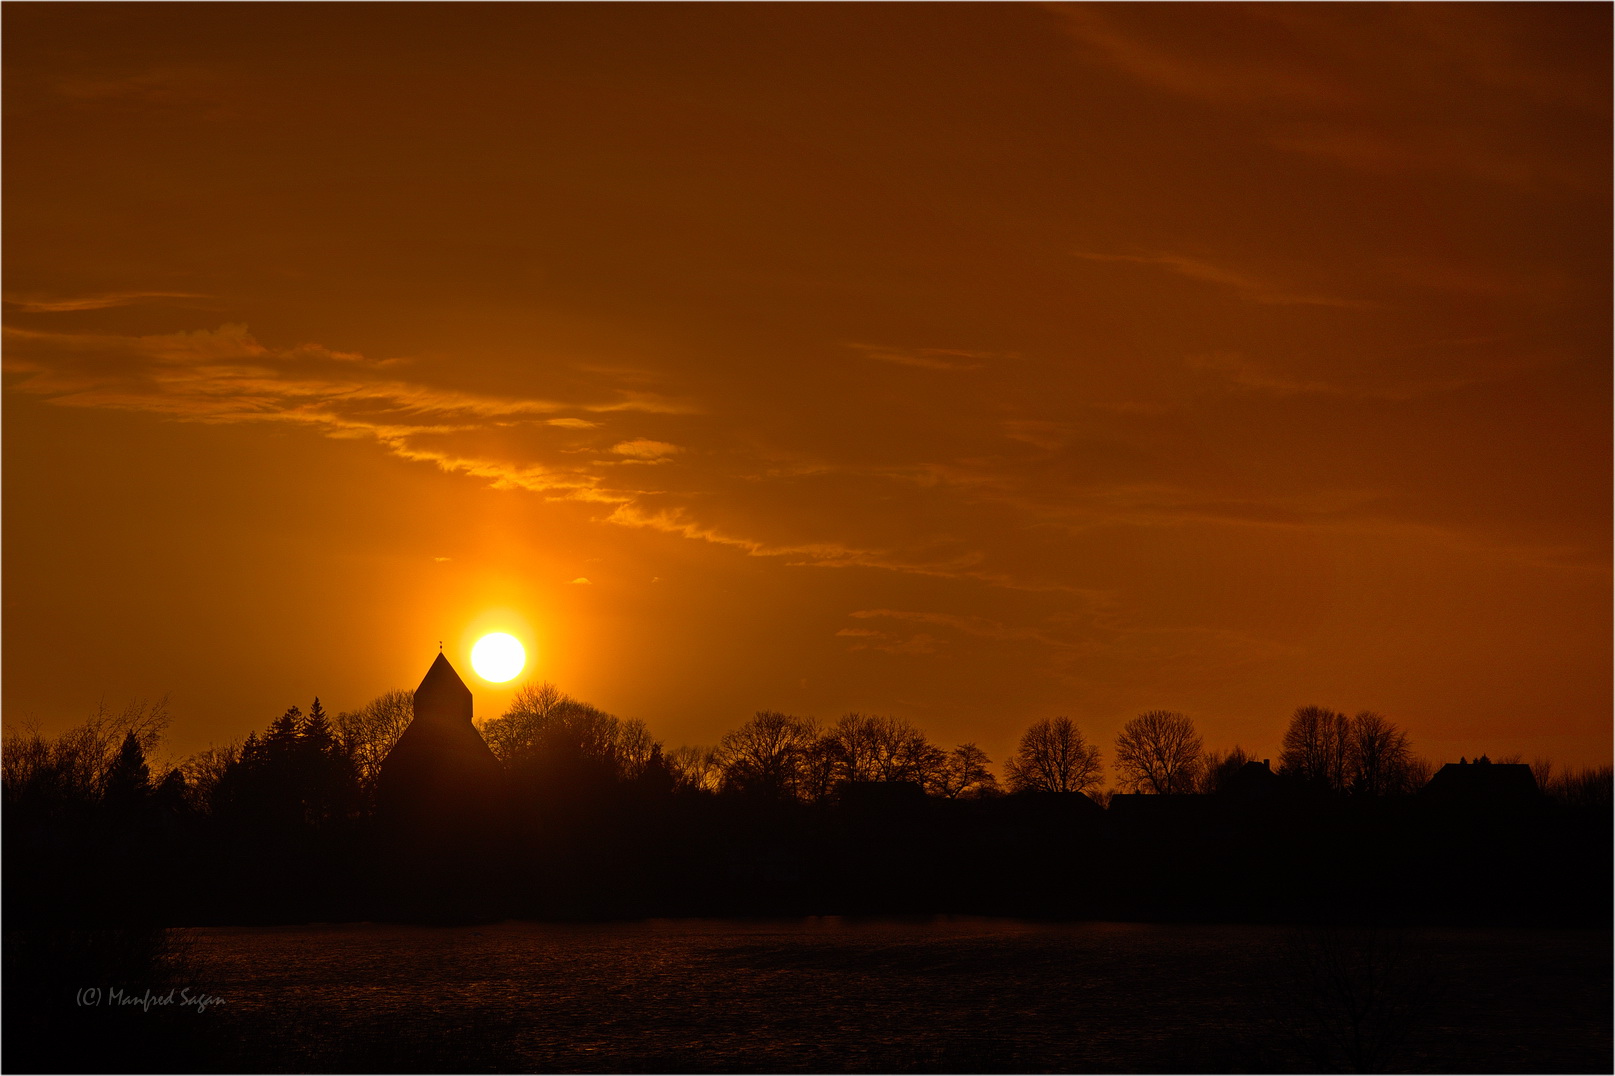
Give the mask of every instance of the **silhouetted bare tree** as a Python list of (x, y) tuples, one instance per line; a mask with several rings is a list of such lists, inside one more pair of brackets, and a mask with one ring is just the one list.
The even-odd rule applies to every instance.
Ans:
[(1195, 787), (1203, 744), (1190, 719), (1181, 713), (1155, 709), (1139, 715), (1126, 723), (1116, 741), (1116, 768), (1121, 781), (1130, 791), (1163, 794), (1192, 792)]
[(1204, 753), (1196, 789), (1203, 794), (1213, 794), (1226, 788), (1230, 779), (1253, 759), (1241, 747), (1237, 745), (1225, 753), (1213, 751)]
[(651, 735), (644, 721), (634, 718), (620, 720), (616, 737), (616, 753), (620, 771), (625, 779), (634, 780), (642, 776), (654, 757), (665, 764), (665, 759), (661, 758), (660, 745)]
[(1344, 714), (1316, 706), (1302, 706), (1295, 711), (1284, 734), (1280, 759), (1281, 772), (1296, 779), (1338, 791), (1346, 788), (1350, 753), (1350, 722)]
[(833, 735), (819, 728), (815, 722), (808, 722), (814, 733), (813, 739), (805, 745), (801, 756), (797, 793), (799, 797), (813, 803), (824, 802), (840, 784), (840, 754)]
[(570, 699), (549, 681), (538, 684), (527, 682), (519, 688), (503, 715), (481, 723), (479, 731), (495, 756), (508, 766), (519, 757), (536, 751), (557, 710)]
[(181, 765), (181, 771), (184, 776), (187, 800), (193, 808), (203, 809), (212, 803), (213, 790), (220, 778), (239, 758), (243, 741), (238, 739), (222, 745), (212, 745), (186, 758)]
[(490, 749), (501, 762), (513, 767), (583, 764), (610, 769), (616, 775), (622, 776), (626, 767), (642, 766), (649, 755), (652, 742), (642, 722), (626, 723), (596, 707), (562, 693), (550, 683), (528, 684), (519, 689), (504, 714), (483, 724), (480, 730)]
[(1409, 759), (1407, 765), (1407, 787), (1412, 791), (1416, 791), (1424, 787), (1430, 780), (1436, 769), (1434, 763), (1428, 758), (1418, 755), (1412, 755)]
[(1382, 715), (1371, 711), (1362, 711), (1352, 719), (1349, 732), (1348, 784), (1354, 794), (1381, 795), (1404, 793), (1413, 790), (1411, 764), (1413, 756), (1407, 735)]
[(1612, 803), (1612, 793), (1615, 789), (1615, 769), (1608, 765), (1571, 770), (1567, 767), (1561, 770), (1545, 791), (1554, 799), (1568, 807), (1594, 809), (1607, 812)]
[(721, 780), (722, 772), (718, 764), (716, 749), (711, 747), (681, 746), (666, 754), (668, 766), (673, 775), (676, 788), (704, 792), (717, 792)]
[(339, 713), (336, 719), (334, 733), (340, 745), (354, 764), (360, 784), (368, 793), (373, 792), (382, 763), (413, 718), (413, 692), (406, 689), (394, 689), (372, 699), (356, 711)]
[(928, 791), (950, 799), (964, 797), (988, 795), (998, 791), (998, 780), (989, 768), (991, 759), (974, 742), (959, 745), (948, 753), (941, 769)]
[(773, 711), (760, 711), (742, 727), (724, 735), (717, 749), (717, 760), (723, 775), (722, 785), (725, 789), (776, 798), (796, 798), (802, 794), (805, 764), (819, 736), (812, 721)]
[(881, 725), (884, 719), (858, 713), (847, 713), (825, 735), (835, 779), (841, 782), (857, 782), (874, 780), (875, 760), (878, 748), (877, 743), (882, 733)]
[(105, 793), (107, 780), (131, 734), (144, 758), (155, 748), (169, 719), (165, 697), (154, 702), (134, 701), (116, 714), (101, 706), (82, 724), (69, 729), (54, 739), (46, 739), (35, 729), (6, 730), (0, 760), (5, 799), (8, 806), (24, 804), (30, 809), (53, 813), (93, 803)]
[(931, 791), (941, 779), (947, 764), (947, 753), (937, 746), (929, 742), (924, 735), (916, 730), (905, 740), (902, 750), (894, 759), (894, 766), (888, 771), (890, 775), (885, 779), (912, 781)]
[(923, 733), (906, 721), (891, 717), (850, 713), (841, 718), (826, 735), (835, 780), (840, 782), (883, 781), (912, 781), (923, 784), (933, 781), (940, 772), (945, 758), (943, 752), (928, 742)]
[(1088, 744), (1080, 731), (1068, 717), (1058, 717), (1034, 723), (1022, 736), (1015, 754), (1006, 765), (1006, 774), (1011, 791), (1085, 792), (1098, 786), (1101, 770), (1099, 751)]
[(1548, 789), (1548, 782), (1553, 780), (1553, 759), (1539, 755), (1531, 760), (1531, 776), (1536, 778), (1536, 786), (1546, 793)]

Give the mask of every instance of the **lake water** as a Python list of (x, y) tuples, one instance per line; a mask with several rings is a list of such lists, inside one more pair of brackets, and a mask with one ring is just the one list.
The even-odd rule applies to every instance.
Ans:
[[(1277, 927), (1072, 924), (954, 918), (907, 921), (815, 918), (789, 921), (660, 921), (583, 925), (511, 923), (472, 927), (368, 925), (193, 930), (192, 955), (209, 991), (227, 1000), (206, 1015), (240, 1053), (220, 1063), (261, 1070), (478, 1071), (1279, 1071), (1363, 1064), (1413, 1071), (1610, 1071), (1611, 1057), (1611, 940), (1609, 932), (1477, 931), (1326, 935)], [(1354, 1011), (1379, 1046), (1354, 1054), (1343, 1033)], [(1389, 985), (1358, 1004), (1368, 972)]]

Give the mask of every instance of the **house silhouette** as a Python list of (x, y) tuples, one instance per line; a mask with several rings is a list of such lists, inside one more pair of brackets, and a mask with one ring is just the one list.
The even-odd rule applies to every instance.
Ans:
[(1430, 801), (1479, 805), (1494, 804), (1520, 804), (1534, 802), (1540, 798), (1540, 791), (1529, 765), (1518, 763), (1493, 763), (1483, 755), (1474, 762), (1447, 763), (1433, 775), (1421, 794)]
[(1287, 791), (1285, 781), (1272, 771), (1269, 759), (1249, 761), (1229, 776), (1217, 795), (1239, 802), (1250, 803), (1264, 802)]

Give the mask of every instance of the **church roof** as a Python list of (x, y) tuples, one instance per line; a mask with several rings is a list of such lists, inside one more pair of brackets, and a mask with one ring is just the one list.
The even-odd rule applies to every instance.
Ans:
[(442, 817), (488, 805), (489, 790), (500, 781), (500, 765), (472, 721), (472, 694), (446, 657), (439, 652), (415, 693), (413, 718), (383, 761), (377, 793), (383, 809), (391, 814), (415, 812), (421, 817)]
[(420, 708), (423, 701), (452, 699), (456, 701), (469, 700), (471, 693), (444, 654), (439, 652), (415, 693), (416, 707)]

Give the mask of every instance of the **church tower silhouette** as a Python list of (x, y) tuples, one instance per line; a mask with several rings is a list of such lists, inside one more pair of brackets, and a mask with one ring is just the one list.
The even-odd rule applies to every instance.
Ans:
[(498, 791), (503, 776), (500, 765), (472, 722), (473, 696), (444, 654), (439, 652), (414, 694), (412, 721), (382, 763), (377, 786), (378, 808), (384, 818), (417, 839), (450, 838), (486, 821), (497, 808)]

